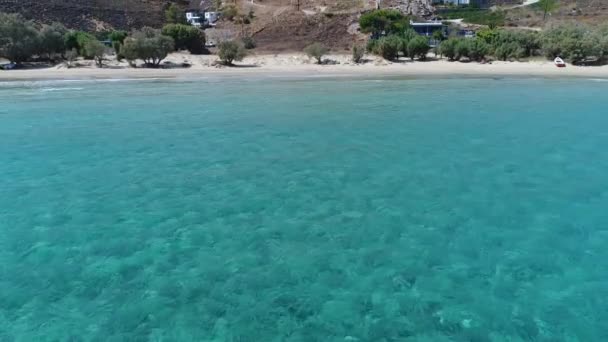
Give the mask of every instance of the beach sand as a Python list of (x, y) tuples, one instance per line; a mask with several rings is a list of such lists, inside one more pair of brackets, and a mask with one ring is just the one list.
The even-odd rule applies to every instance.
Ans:
[[(523, 62), (510, 62), (494, 61), (490, 64), (451, 62), (444, 59), (431, 59), (427, 61), (416, 61), (404, 60), (397, 62), (388, 62), (375, 56), (368, 56), (364, 64), (353, 64), (349, 55), (329, 55), (324, 58), (330, 62), (324, 65), (317, 65), (306, 56), (300, 53), (269, 55), (252, 55), (232, 67), (216, 66), (217, 55), (203, 55), (197, 56), (184, 53), (173, 53), (165, 60), (166, 64), (164, 68), (131, 68), (126, 63), (110, 58), (104, 68), (97, 68), (92, 61), (77, 61), (78, 67), (68, 68), (63, 64), (52, 67), (4, 71), (0, 71), (0, 81), (63, 80), (94, 79), (164, 78), (198, 78), (208, 76), (216, 77), (220, 76), (299, 77), (417, 77), (501, 77), (505, 76), (524, 77), (575, 77), (608, 79), (608, 66), (581, 67), (569, 65), (565, 68), (557, 68), (551, 61), (539, 60)], [(183, 63), (188, 63), (191, 67), (185, 68), (179, 66)]]

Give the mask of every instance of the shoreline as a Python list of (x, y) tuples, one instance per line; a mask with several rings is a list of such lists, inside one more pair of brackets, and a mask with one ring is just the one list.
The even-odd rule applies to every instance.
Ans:
[(377, 59), (364, 64), (357, 65), (349, 62), (350, 56), (342, 55), (328, 56), (328, 59), (339, 62), (335, 64), (323, 65), (311, 64), (307, 58), (300, 55), (270, 55), (250, 57), (233, 67), (220, 67), (212, 66), (211, 61), (214, 56), (193, 56), (181, 54), (173, 54), (169, 60), (173, 63), (189, 62), (192, 66), (188, 68), (162, 68), (158, 69), (142, 68), (132, 68), (116, 63), (105, 68), (99, 68), (89, 65), (73, 68), (57, 67), (0, 71), (0, 82), (59, 80), (107, 80), (130, 79), (199, 79), (205, 77), (285, 77), (289, 78), (334, 77), (361, 77), (366, 78), (407, 77), (456, 78), (519, 77), (608, 79), (608, 66), (596, 66), (586, 67), (569, 65), (565, 68), (558, 68), (548, 61), (510, 62), (495, 61), (490, 64), (451, 62), (446, 60), (389, 62)]

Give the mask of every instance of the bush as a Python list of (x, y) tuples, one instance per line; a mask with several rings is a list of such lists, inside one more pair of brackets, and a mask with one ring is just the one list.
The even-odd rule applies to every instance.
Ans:
[(457, 59), (458, 57), (457, 51), (457, 47), (459, 44), (461, 39), (455, 38), (450, 38), (440, 43), (438, 50), (440, 54), (446, 57), (450, 60), (453, 61)]
[(6, 58), (12, 63), (19, 64), (30, 59), (37, 49), (38, 39), (38, 33), (31, 21), (27, 21), (20, 14), (4, 14), (0, 13), (0, 56)]
[(68, 50), (76, 49), (80, 56), (87, 58), (92, 58), (92, 56), (88, 56), (84, 48), (88, 41), (97, 40), (94, 36), (88, 33), (81, 31), (71, 31), (66, 34), (65, 38), (65, 48)]
[(313, 43), (305, 48), (304, 51), (307, 55), (308, 57), (316, 59), (317, 63), (318, 64), (322, 64), (322, 59), (325, 54), (327, 54), (328, 50), (325, 46), (319, 43)]
[(162, 61), (175, 48), (173, 38), (163, 35), (162, 35), (160, 31), (145, 26), (142, 30), (134, 32), (131, 37), (125, 39), (121, 52), (124, 57), (128, 60), (131, 66), (136, 59), (142, 59), (147, 66), (155, 67), (159, 66)]
[(470, 40), (468, 39), (459, 39), (458, 42), (455, 47), (455, 60), (459, 60), (464, 57), (469, 57), (470, 47)]
[(485, 59), (489, 52), (489, 45), (480, 39), (473, 39), (469, 40), (468, 47), (468, 53), (467, 57), (474, 61), (481, 61)]
[(228, 65), (233, 65), (233, 61), (239, 61), (243, 60), (247, 53), (244, 47), (240, 44), (234, 41), (227, 41), (218, 43), (218, 55), (223, 64)]
[(574, 64), (580, 63), (585, 61), (591, 57), (595, 57), (601, 60), (605, 53), (601, 48), (601, 42), (604, 37), (599, 30), (593, 30), (583, 25), (571, 25), (563, 25), (551, 28), (544, 32), (542, 39), (542, 49), (546, 57), (550, 59), (557, 57), (561, 57), (570, 61)]
[(106, 48), (104, 44), (97, 40), (91, 40), (86, 43), (84, 48), (87, 55), (93, 57), (98, 67), (102, 67), (103, 65), (104, 56)]
[(501, 60), (506, 61), (510, 59), (523, 57), (524, 54), (522, 49), (517, 43), (513, 42), (507, 42), (500, 45), (496, 48), (494, 53), (495, 57)]
[(377, 45), (378, 40), (376, 39), (369, 39), (366, 44), (366, 51), (369, 53), (375, 53)]
[(162, 29), (162, 34), (173, 38), (176, 50), (181, 50), (186, 49), (194, 54), (202, 54), (205, 50), (205, 36), (203, 32), (194, 26), (179, 24), (167, 24)]
[(381, 9), (369, 12), (362, 15), (359, 20), (361, 31), (365, 33), (371, 33), (373, 38), (378, 38), (383, 33), (388, 35), (393, 34), (399, 34), (404, 32), (409, 26), (409, 21), (407, 17), (402, 14), (399, 10), (389, 9)]
[(242, 38), (242, 42), (245, 49), (253, 49), (256, 47), (256, 43), (252, 36), (247, 36)]
[(416, 36), (415, 38), (411, 39), (407, 45), (408, 55), (411, 59), (417, 58), (420, 60), (426, 59), (426, 56), (430, 49), (427, 38), (420, 36)]
[(385, 59), (391, 61), (398, 59), (399, 55), (399, 51), (400, 51), (403, 43), (402, 38), (395, 35), (390, 35), (392, 36), (383, 37), (379, 39), (376, 43), (374, 53), (381, 56)]
[(63, 54), (66, 48), (65, 45), (65, 40), (64, 38), (68, 31), (62, 24), (54, 23), (50, 25), (44, 25), (41, 29), (39, 35), (38, 53), (41, 55), (46, 55), (48, 59), (52, 59), (53, 55), (59, 54)]
[(354, 45), (352, 49), (352, 59), (354, 63), (358, 64), (362, 62), (365, 54), (365, 50), (363, 47), (356, 45)]
[(419, 36), (415, 31), (411, 29), (408, 29), (398, 36), (401, 40), (399, 50), (404, 55), (402, 56), (406, 57), (410, 56), (408, 49), (408, 45), (411, 40)]

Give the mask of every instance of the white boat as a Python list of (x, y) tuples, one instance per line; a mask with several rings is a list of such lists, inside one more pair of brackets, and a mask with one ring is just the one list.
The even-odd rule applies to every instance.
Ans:
[(556, 57), (554, 61), (554, 62), (557, 67), (566, 67), (566, 64), (560, 57)]

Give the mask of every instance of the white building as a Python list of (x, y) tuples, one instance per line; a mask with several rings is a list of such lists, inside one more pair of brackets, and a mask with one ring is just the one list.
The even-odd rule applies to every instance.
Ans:
[(186, 18), (187, 22), (193, 26), (198, 27), (202, 27), (204, 23), (204, 20), (201, 16), (200, 12), (192, 10), (186, 12)]
[(206, 21), (209, 25), (214, 25), (217, 21), (219, 18), (219, 12), (215, 12), (210, 11), (206, 12), (205, 11), (204, 17)]

